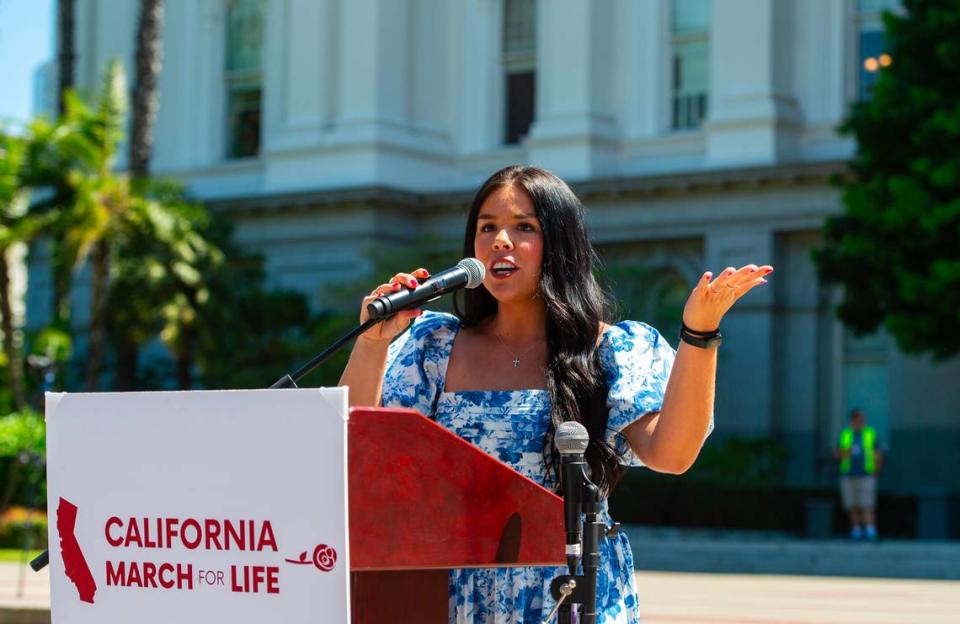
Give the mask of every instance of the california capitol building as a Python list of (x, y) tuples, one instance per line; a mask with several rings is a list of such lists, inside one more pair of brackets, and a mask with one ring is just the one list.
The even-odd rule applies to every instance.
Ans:
[[(821, 243), (823, 219), (843, 209), (831, 176), (843, 171), (856, 146), (836, 131), (852, 101), (864, 96), (886, 62), (880, 11), (897, 6), (896, 0), (183, 0), (167, 0), (157, 137), (151, 171), (184, 182), (192, 195), (236, 221), (238, 241), (265, 256), (272, 282), (304, 291), (317, 309), (324, 307), (325, 287), (355, 280), (367, 291), (372, 283), (369, 250), (406, 250), (425, 241), (459, 250), (470, 196), (490, 173), (510, 163), (530, 163), (550, 169), (571, 183), (587, 207), (591, 236), (607, 266), (634, 268), (641, 279), (629, 285), (632, 317), (657, 325), (675, 346), (678, 318), (665, 318), (662, 310), (678, 310), (702, 271), (755, 262), (775, 265), (769, 286), (754, 290), (724, 319), (716, 409), (717, 436), (771, 437), (789, 448), (788, 484), (831, 485), (836, 472), (829, 455), (851, 408), (862, 407), (890, 454), (881, 489), (906, 493), (960, 490), (960, 358), (940, 364), (902, 354), (885, 333), (857, 338), (836, 320), (837, 286), (820, 284), (810, 254)], [(82, 89), (95, 89), (110, 58), (119, 57), (132, 69), (138, 3), (125, 0), (77, 0), (77, 82)], [(29, 323), (43, 324), (49, 300), (41, 254), (30, 256)]]

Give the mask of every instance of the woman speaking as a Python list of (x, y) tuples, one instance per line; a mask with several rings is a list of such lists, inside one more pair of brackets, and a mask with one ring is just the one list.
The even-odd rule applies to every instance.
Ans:
[[(560, 461), (551, 441), (557, 426), (566, 421), (582, 422), (591, 436), (586, 456), (592, 478), (603, 494), (601, 517), (610, 523), (606, 500), (627, 466), (646, 466), (659, 472), (682, 473), (691, 466), (711, 428), (720, 320), (733, 304), (774, 270), (771, 266), (728, 268), (716, 277), (704, 272), (684, 306), (681, 339), (676, 353), (654, 328), (634, 320), (608, 324), (608, 300), (593, 275), (595, 255), (587, 237), (582, 204), (566, 183), (542, 168), (511, 166), (494, 173), (476, 193), (466, 224), (464, 255), (477, 258), (487, 269), (482, 286), (465, 292), (455, 315), (414, 310), (401, 312), (358, 337), (340, 383), (350, 387), (350, 405), (414, 408), (548, 489), (558, 489)], [(566, 568), (455, 569), (450, 576), (450, 621), (465, 624), (539, 624), (553, 605), (549, 582)], [(632, 554), (626, 536), (621, 533), (602, 539), (597, 603), (598, 623), (639, 623)], [(378, 296), (415, 286), (429, 274), (423, 269), (398, 274), (364, 298), (360, 322), (367, 320), (366, 305)]]

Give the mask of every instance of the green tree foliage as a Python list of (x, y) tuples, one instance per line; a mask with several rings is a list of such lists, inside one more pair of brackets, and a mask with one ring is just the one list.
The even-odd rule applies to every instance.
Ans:
[[(263, 388), (302, 365), (358, 324), (360, 300), (375, 286), (388, 280), (398, 272), (412, 271), (422, 265), (434, 272), (452, 265), (460, 258), (457, 252), (442, 248), (432, 239), (419, 239), (407, 246), (386, 251), (369, 251), (370, 272), (345, 284), (324, 286), (320, 313), (311, 314), (304, 296), (292, 290), (263, 288), (264, 276), (261, 258), (238, 249), (231, 241), (228, 223), (216, 220), (207, 236), (223, 248), (226, 260), (221, 269), (208, 280), (212, 303), (201, 311), (198, 327), (198, 366), (201, 383), (207, 388)], [(301, 381), (303, 387), (332, 386), (337, 384), (350, 352), (349, 344)], [(450, 311), (452, 297), (445, 297), (429, 307)]]
[[(335, 326), (313, 318), (302, 293), (286, 290), (266, 290), (262, 259), (238, 248), (232, 241), (228, 222), (213, 218), (202, 205), (190, 201), (178, 185), (146, 177), (133, 178), (113, 167), (118, 148), (122, 141), (126, 104), (122, 67), (116, 61), (108, 67), (102, 89), (90, 105), (72, 92), (65, 94), (66, 113), (54, 123), (39, 119), (32, 124), (24, 152), (21, 187), (37, 188), (40, 199), (31, 204), (30, 216), (37, 225), (28, 237), (10, 237), (28, 241), (39, 231), (52, 243), (52, 269), (55, 285), (54, 326), (40, 333), (33, 342), (36, 355), (66, 357), (63, 340), (73, 328), (69, 322), (69, 299), (74, 271), (86, 264), (91, 268), (91, 318), (84, 358), (87, 389), (96, 389), (101, 381), (112, 380), (114, 389), (191, 388), (195, 381), (208, 388), (263, 387), (313, 354), (314, 332)], [(142, 353), (148, 344), (155, 355), (158, 345), (166, 346), (170, 355), (165, 364), (141, 371)]]
[[(69, 299), (73, 270), (68, 258), (68, 253), (60, 232), (64, 213), (69, 211), (76, 201), (75, 179), (81, 174), (72, 172), (83, 170), (83, 163), (88, 162), (93, 158), (91, 147), (76, 115), (66, 113), (54, 122), (39, 117), (30, 124), (25, 160), (21, 176), (22, 183), (25, 187), (42, 190), (31, 204), (30, 212), (35, 221), (44, 221), (42, 230), (49, 238), (52, 280), (51, 316), (53, 329), (64, 334), (69, 333), (71, 312)], [(79, 101), (69, 93), (61, 98), (63, 107), (71, 99), (76, 105)], [(33, 237), (23, 237), (28, 242)]]
[(0, 331), (2, 335), (3, 354), (10, 397), (11, 407), (17, 411), (26, 407), (26, 393), (23, 375), (21, 341), (20, 333), (14, 321), (13, 314), (9, 253), (11, 247), (23, 237), (27, 195), (20, 178), (25, 152), (25, 140), (5, 134), (0, 129)]
[(192, 344), (184, 337), (190, 335), (200, 307), (208, 303), (207, 273), (223, 264), (223, 253), (204, 233), (210, 221), (207, 212), (201, 205), (188, 201), (178, 185), (142, 178), (137, 184), (147, 218), (118, 242), (112, 265), (112, 274), (107, 306), (108, 337), (115, 355), (114, 389), (128, 390), (142, 387), (138, 374), (141, 347), (159, 335), (177, 361), (177, 385), (181, 388), (191, 387)]
[[(91, 307), (86, 354), (86, 388), (94, 391), (100, 384), (104, 361), (112, 347), (116, 356), (115, 383), (122, 390), (136, 387), (138, 353), (141, 345), (159, 332), (172, 335), (188, 326), (207, 293), (198, 266), (216, 264), (222, 255), (198, 233), (207, 220), (205, 210), (188, 202), (178, 188), (146, 179), (131, 181), (128, 175), (114, 171), (115, 156), (122, 140), (126, 106), (126, 88), (121, 65), (115, 61), (109, 65), (101, 90), (91, 106), (71, 92), (66, 95), (66, 113), (57, 123), (36, 122), (31, 129), (33, 138), (27, 164), (29, 184), (46, 189), (48, 198), (34, 205), (33, 212), (50, 216), (45, 232), (53, 242), (52, 266), (60, 306), (69, 301), (70, 275), (86, 262), (91, 266)], [(70, 330), (67, 310), (54, 310), (60, 329)], [(176, 340), (168, 343), (178, 358), (182, 352)]]
[(62, 220), (58, 227), (64, 249), (63, 260), (74, 269), (89, 260), (91, 267), (91, 309), (88, 333), (86, 387), (88, 391), (98, 390), (101, 365), (106, 346), (106, 305), (109, 287), (112, 246), (138, 228), (151, 217), (148, 206), (132, 191), (128, 178), (114, 173), (113, 168), (118, 147), (123, 135), (123, 126), (126, 109), (126, 83), (120, 63), (115, 61), (108, 68), (102, 89), (94, 108), (89, 108), (74, 94), (67, 94), (67, 118), (76, 120), (79, 129), (85, 138), (86, 158), (75, 163), (75, 168), (68, 176), (68, 183), (74, 192), (73, 204), (61, 213)]
[(49, 238), (52, 250), (51, 259), (54, 289), (53, 314), (55, 328), (61, 331), (70, 331), (69, 294), (73, 273), (89, 260), (91, 265), (91, 308), (87, 367), (88, 389), (96, 389), (96, 377), (104, 349), (104, 310), (109, 279), (111, 243), (143, 218), (140, 199), (132, 192), (128, 179), (113, 170), (117, 148), (123, 136), (123, 123), (126, 105), (126, 87), (120, 62), (113, 62), (107, 70), (102, 88), (91, 107), (72, 91), (64, 94), (65, 114), (54, 123), (40, 119), (31, 124), (28, 149), (23, 175), (23, 185), (40, 190), (41, 199), (31, 204), (31, 217), (44, 224), (40, 232)]
[(783, 444), (771, 438), (759, 437), (755, 438), (728, 436), (705, 446), (696, 464), (687, 475), (690, 479), (717, 484), (778, 487), (783, 484), (783, 473), (788, 457), (788, 450)]
[(814, 255), (822, 280), (842, 283), (845, 293), (839, 312), (841, 319), (857, 333), (869, 333), (882, 324), (895, 338), (903, 351), (946, 358), (960, 351), (960, 133), (960, 80), (956, 79), (960, 60), (960, 5), (954, 0), (905, 0), (905, 14), (884, 16), (892, 64), (882, 70), (869, 100), (855, 104), (842, 131), (855, 137), (859, 150), (850, 165), (850, 174), (841, 181), (845, 214), (827, 220), (825, 246)]
[(266, 276), (262, 257), (240, 248), (232, 240), (233, 225), (221, 217), (210, 221), (204, 232), (205, 237), (223, 251), (223, 263), (201, 267), (210, 296), (197, 309), (191, 324), (171, 325), (163, 340), (169, 344), (179, 344), (197, 365), (200, 384), (207, 388), (264, 388), (311, 357), (320, 347), (310, 338), (315, 322), (303, 293), (286, 289), (265, 287)]
[(28, 410), (20, 412), (14, 412), (0, 417), (0, 483), (4, 484), (0, 492), (0, 515), (13, 502), (27, 503), (33, 505), (40, 503), (45, 499), (45, 494), (39, 490), (43, 484), (43, 467), (39, 459), (45, 455), (45, 427), (42, 415)]

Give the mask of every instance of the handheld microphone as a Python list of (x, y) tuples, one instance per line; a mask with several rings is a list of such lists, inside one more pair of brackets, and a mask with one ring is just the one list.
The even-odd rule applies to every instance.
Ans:
[(464, 288), (475, 288), (481, 284), (485, 275), (485, 266), (475, 258), (464, 258), (454, 267), (440, 272), (430, 277), (414, 289), (403, 289), (397, 292), (381, 296), (368, 303), (367, 308), (370, 319), (377, 320), (386, 318), (400, 311), (418, 307), (436, 299), (445, 294)]
[(589, 442), (588, 430), (580, 423), (568, 420), (557, 427), (554, 438), (554, 444), (561, 457), (561, 476), (563, 489), (566, 538), (566, 556), (570, 574), (576, 574), (582, 555), (582, 522), (581, 515), (583, 503), (583, 479), (587, 465), (584, 454)]

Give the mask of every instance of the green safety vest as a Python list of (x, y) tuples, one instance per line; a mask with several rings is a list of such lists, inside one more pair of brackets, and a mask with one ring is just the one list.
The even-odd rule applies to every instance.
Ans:
[[(863, 446), (864, 458), (864, 469), (867, 474), (872, 474), (876, 471), (875, 453), (876, 433), (874, 428), (865, 425), (861, 431), (861, 442)], [(847, 427), (842, 430), (839, 439), (839, 446), (841, 450), (849, 450), (853, 447), (854, 433), (853, 428)], [(840, 468), (841, 474), (849, 474), (851, 467), (851, 457), (848, 455), (841, 460)]]

